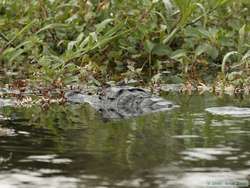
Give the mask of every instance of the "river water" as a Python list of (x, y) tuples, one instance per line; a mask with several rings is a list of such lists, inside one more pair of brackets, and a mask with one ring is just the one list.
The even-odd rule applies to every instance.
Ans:
[(204, 110), (209, 107), (230, 105), (247, 107), (250, 103), (248, 99), (239, 99), (227, 96), (220, 97), (207, 94), (203, 95), (179, 95), (175, 94), (163, 96), (181, 106), (169, 112), (162, 112), (124, 120), (105, 120), (89, 106), (72, 104), (60, 105), (52, 105), (48, 110), (44, 110), (37, 106), (22, 108), (5, 107), (0, 109), (0, 188), (58, 188), (87, 188), (96, 187), (100, 188), (113, 187), (131, 188), (135, 187), (160, 188), (225, 188), (248, 187), (250, 178), (250, 117), (239, 118), (214, 116)]

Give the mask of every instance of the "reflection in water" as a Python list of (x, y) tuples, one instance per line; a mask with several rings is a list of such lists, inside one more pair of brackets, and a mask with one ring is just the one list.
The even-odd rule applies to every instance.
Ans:
[(48, 111), (44, 111), (38, 107), (30, 108), (17, 108), (5, 107), (1, 109), (2, 117), (9, 117), (0, 119), (1, 130), (11, 130), (12, 134), (2, 134), (0, 138), (0, 157), (1, 161), (0, 182), (1, 188), (58, 187), (76, 188), (80, 187), (151, 187), (178, 188), (223, 187), (247, 187), (250, 179), (250, 152), (249, 148), (250, 136), (250, 120), (246, 118), (240, 118), (219, 117), (210, 115), (203, 110), (212, 106), (220, 106), (227, 104), (236, 106), (245, 102), (235, 100), (223, 99), (210, 96), (166, 96), (167, 99), (175, 101), (181, 107), (172, 111), (152, 114), (146, 116), (124, 120), (119, 120), (104, 122), (101, 116), (87, 105), (80, 105), (52, 106)]
[(208, 112), (215, 115), (227, 116), (236, 117), (250, 117), (250, 108), (245, 108), (230, 106), (224, 106), (222, 107), (213, 107), (205, 109)]
[[(17, 188), (15, 187), (28, 188), (38, 187), (55, 188), (59, 187), (64, 188), (74, 188), (78, 181), (78, 179), (77, 178), (61, 176), (53, 176), (49, 177), (50, 174), (54, 175), (52, 174), (56, 173), (52, 170), (48, 169), (41, 169), (34, 172), (35, 171), (25, 170), (18, 170), (14, 169), (13, 171), (7, 172), (3, 174), (0, 174), (0, 181), (1, 187), (6, 188)], [(44, 177), (47, 173), (48, 177)]]
[(236, 149), (223, 147), (221, 148), (191, 148), (181, 153), (186, 156), (183, 158), (186, 160), (203, 160), (201, 159), (208, 160), (217, 160), (219, 159), (215, 156), (226, 155), (232, 155), (232, 151), (239, 151)]
[[(186, 173), (182, 175), (184, 176), (177, 181), (169, 182), (165, 187), (166, 187), (171, 184), (179, 184), (180, 187), (190, 188), (199, 187), (224, 187), (228, 188), (232, 187), (248, 187), (248, 182), (241, 173), (237, 172), (231, 172), (224, 171), (222, 172), (198, 172)], [(162, 187), (164, 187), (165, 186), (163, 184)]]

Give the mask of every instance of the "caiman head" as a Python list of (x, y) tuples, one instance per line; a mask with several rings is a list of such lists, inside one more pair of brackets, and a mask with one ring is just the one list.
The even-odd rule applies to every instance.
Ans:
[(108, 119), (121, 118), (125, 118), (137, 116), (144, 114), (168, 110), (172, 109), (176, 106), (171, 102), (164, 99), (160, 97), (151, 95), (148, 91), (139, 88), (133, 87), (128, 87), (111, 87), (104, 90), (101, 95), (88, 95), (81, 92), (72, 91), (65, 94), (65, 98), (70, 102), (79, 103), (88, 103), (94, 108), (101, 113), (103, 117)]

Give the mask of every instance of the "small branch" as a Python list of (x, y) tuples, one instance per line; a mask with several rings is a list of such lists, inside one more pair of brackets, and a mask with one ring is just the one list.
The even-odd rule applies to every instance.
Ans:
[[(170, 35), (162, 42), (165, 44), (169, 41), (170, 41), (171, 38), (182, 28), (184, 28), (190, 25), (192, 25), (196, 23), (202, 19), (204, 15), (202, 15), (198, 17), (186, 24), (182, 27), (174, 27), (170, 33)], [(209, 15), (214, 12), (218, 7), (219, 9), (219, 5), (216, 6), (212, 9), (209, 11), (207, 15)]]
[[(195, 24), (196, 23), (201, 20), (204, 16), (205, 15), (202, 15), (198, 17), (193, 20), (185, 25), (184, 27)], [(215, 7), (208, 12), (207, 15), (209, 15), (215, 11), (219, 6), (217, 6)]]

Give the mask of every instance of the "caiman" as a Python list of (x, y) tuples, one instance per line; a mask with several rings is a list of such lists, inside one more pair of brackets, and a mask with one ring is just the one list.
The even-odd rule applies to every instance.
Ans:
[(79, 103), (87, 103), (103, 115), (101, 116), (108, 119), (120, 118), (124, 118), (133, 117), (141, 115), (155, 112), (164, 111), (170, 110), (177, 106), (173, 104), (173, 103), (162, 98), (157, 96), (152, 95), (151, 93), (143, 89), (134, 87), (125, 86), (115, 87), (110, 87), (103, 90), (102, 94), (92, 95), (84, 94), (84, 92), (78, 91), (69, 91), (65, 93), (65, 97), (68, 102)]

